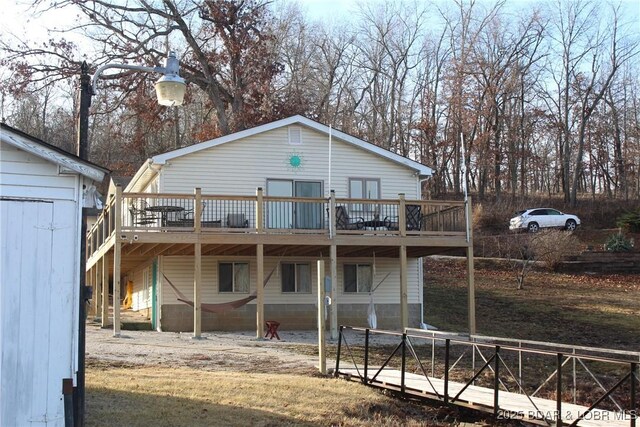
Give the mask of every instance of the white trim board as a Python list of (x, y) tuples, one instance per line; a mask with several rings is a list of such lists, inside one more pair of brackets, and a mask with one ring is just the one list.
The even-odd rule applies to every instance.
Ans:
[(71, 171), (82, 175), (97, 182), (101, 182), (104, 178), (107, 172), (97, 167), (93, 167), (86, 163), (75, 159), (73, 155), (66, 155), (60, 152), (40, 143), (36, 140), (22, 135), (4, 127), (3, 127), (0, 136), (1, 141), (31, 154), (49, 161), (60, 166), (60, 172)]

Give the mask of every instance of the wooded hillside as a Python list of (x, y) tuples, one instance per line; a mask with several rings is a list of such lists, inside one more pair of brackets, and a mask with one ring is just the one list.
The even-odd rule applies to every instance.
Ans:
[[(597, 1), (560, 0), (544, 3), (457, 1), (445, 2), (359, 2), (349, 15), (327, 22), (314, 22), (303, 12), (304, 3), (251, 0), (213, 0), (91, 1), (64, 0), (55, 4), (79, 16), (73, 31), (82, 33), (87, 45), (77, 46), (58, 34), (42, 47), (3, 34), (3, 115), (7, 123), (73, 151), (74, 94), (80, 62), (85, 58), (93, 69), (108, 62), (160, 65), (169, 48), (179, 54), (182, 75), (189, 83), (184, 107), (160, 108), (153, 99), (152, 86), (157, 76), (139, 73), (121, 73), (105, 76), (93, 101), (90, 134), (92, 160), (121, 174), (132, 173), (148, 156), (295, 114), (303, 115), (433, 167), (437, 173), (429, 184), (432, 197), (461, 192), (463, 180), (482, 198), (489, 193), (500, 199), (528, 194), (560, 195), (572, 205), (581, 194), (636, 200), (640, 197), (640, 93), (638, 11), (633, 4), (612, 5)], [(53, 5), (47, 0), (37, 0), (34, 5), (42, 11)]]

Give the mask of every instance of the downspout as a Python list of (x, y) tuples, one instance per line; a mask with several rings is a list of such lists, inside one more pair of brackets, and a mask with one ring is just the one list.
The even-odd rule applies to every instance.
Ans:
[[(419, 260), (418, 270), (419, 278), (419, 282), (420, 308), (421, 306), (420, 315), (420, 328), (422, 329), (425, 324), (424, 319), (424, 264), (423, 257), (420, 257)], [(421, 178), (418, 174), (417, 187), (417, 194), (419, 199), (422, 199), (422, 182), (423, 182), (430, 178), (428, 177)]]

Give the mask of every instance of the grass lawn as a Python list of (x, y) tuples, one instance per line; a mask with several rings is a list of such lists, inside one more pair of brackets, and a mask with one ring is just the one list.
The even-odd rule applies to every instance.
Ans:
[[(477, 330), (480, 334), (505, 337), (632, 350), (640, 351), (640, 278), (636, 275), (572, 275), (533, 270), (527, 275), (523, 291), (517, 289), (515, 272), (496, 268), (475, 268)], [(438, 327), (442, 330), (467, 331), (467, 290), (464, 260), (451, 259), (439, 260), (427, 259), (425, 271), (425, 321)]]
[(447, 408), (431, 407), (394, 398), (357, 383), (321, 377), (300, 375), (202, 371), (189, 368), (172, 368), (116, 366), (93, 362), (87, 368), (87, 426), (223, 426), (309, 426), (314, 425), (387, 426), (449, 425), (458, 412)]
[[(208, 426), (339, 425), (344, 426), (455, 425), (463, 421), (475, 422), (486, 419), (486, 415), (458, 409), (403, 400), (357, 383), (307, 374), (275, 373), (256, 373), (202, 370), (185, 367), (129, 366), (90, 360), (87, 369), (87, 426)], [(517, 291), (515, 273), (506, 269), (476, 268), (477, 332), (488, 335), (633, 350), (640, 351), (640, 279), (636, 276), (610, 276), (570, 275), (534, 270), (527, 276), (524, 289)], [(467, 295), (464, 259), (427, 259), (425, 273), (425, 321), (447, 331), (467, 331)], [(382, 363), (394, 346), (387, 346), (372, 355), (372, 363)], [(527, 378), (538, 380), (546, 377), (553, 368), (542, 364), (533, 364), (540, 372)], [(315, 346), (292, 347), (292, 351), (317, 355)], [(588, 379), (579, 387), (580, 393), (589, 394), (594, 384)], [(335, 357), (336, 346), (328, 347), (328, 357)], [(355, 346), (354, 353), (362, 354), (362, 346)]]

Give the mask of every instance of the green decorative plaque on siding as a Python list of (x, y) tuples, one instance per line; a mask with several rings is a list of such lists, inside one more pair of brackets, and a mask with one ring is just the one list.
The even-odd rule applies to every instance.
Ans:
[(302, 170), (304, 163), (304, 159), (303, 155), (297, 152), (293, 152), (288, 154), (286, 161), (286, 165), (288, 170), (296, 172)]

